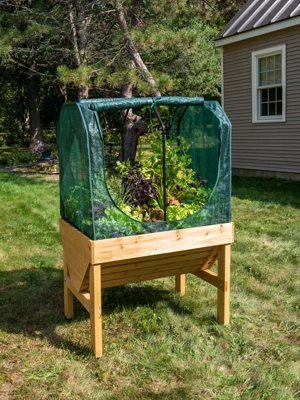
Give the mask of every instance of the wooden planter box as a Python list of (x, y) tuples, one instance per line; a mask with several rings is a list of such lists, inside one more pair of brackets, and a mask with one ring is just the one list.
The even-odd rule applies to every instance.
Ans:
[[(157, 233), (93, 241), (66, 222), (60, 219), (60, 232), (63, 245), (64, 257), (64, 296), (65, 316), (70, 320), (73, 316), (73, 294), (90, 314), (91, 328), (91, 346), (96, 358), (102, 356), (102, 319), (101, 290), (110, 287), (159, 278), (175, 276), (175, 289), (181, 295), (185, 295), (185, 274), (191, 273), (211, 284), (218, 289), (217, 294), (218, 299), (217, 320), (224, 325), (229, 323), (230, 248), (233, 241), (233, 223), (229, 223)], [(218, 259), (218, 274), (209, 270)]]

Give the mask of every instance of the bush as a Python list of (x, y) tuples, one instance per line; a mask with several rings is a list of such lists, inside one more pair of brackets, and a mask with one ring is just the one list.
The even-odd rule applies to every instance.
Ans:
[(0, 156), (0, 165), (5, 167), (6, 166), (10, 167), (13, 166), (23, 164), (27, 164), (35, 161), (36, 159), (35, 155), (30, 151), (19, 151), (14, 153), (8, 154), (4, 154)]
[(0, 147), (4, 146), (6, 144), (6, 140), (5, 140), (4, 136), (0, 135)]
[(42, 157), (43, 153), (47, 151), (51, 151), (52, 146), (51, 144), (47, 144), (42, 142), (39, 142), (33, 147), (32, 151), (34, 155), (38, 158)]

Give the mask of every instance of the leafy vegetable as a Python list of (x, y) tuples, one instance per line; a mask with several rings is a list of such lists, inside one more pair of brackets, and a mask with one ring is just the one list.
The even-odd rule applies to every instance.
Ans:
[[(149, 148), (139, 153), (138, 161), (134, 167), (131, 167), (129, 162), (117, 162), (116, 170), (119, 172), (119, 179), (114, 176), (110, 177), (107, 184), (114, 200), (120, 209), (126, 214), (135, 219), (145, 222), (164, 221), (163, 188), (163, 181), (161, 132), (155, 129), (147, 137)], [(166, 140), (166, 188), (168, 204), (167, 211), (167, 220), (181, 220), (197, 212), (206, 202), (209, 199), (211, 191), (206, 189), (204, 186), (206, 182), (201, 179), (200, 175), (196, 174), (189, 166), (192, 162), (191, 156), (188, 154), (188, 150), (185, 140)]]

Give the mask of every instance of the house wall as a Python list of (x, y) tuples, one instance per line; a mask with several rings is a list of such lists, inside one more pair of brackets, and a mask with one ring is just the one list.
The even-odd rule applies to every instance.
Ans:
[[(223, 96), (224, 102), (223, 106), (232, 124), (232, 163), (233, 173), (249, 175), (274, 176), (290, 179), (300, 180), (300, 44), (299, 40), (300, 34), (300, 25), (295, 27), (285, 29), (224, 46), (223, 51)], [(287, 63), (286, 67), (287, 85), (286, 108), (286, 122), (252, 123), (252, 88), (251, 55), (253, 51), (267, 48), (281, 44), (286, 44), (286, 57)]]

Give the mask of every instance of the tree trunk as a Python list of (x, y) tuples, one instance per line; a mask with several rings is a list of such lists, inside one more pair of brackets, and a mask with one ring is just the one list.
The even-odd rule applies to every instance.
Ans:
[(59, 86), (59, 88), (60, 92), (64, 99), (64, 102), (67, 102), (68, 101), (67, 90), (67, 85), (63, 83), (62, 82)]
[(32, 74), (28, 76), (27, 84), (28, 92), (28, 105), (29, 111), (30, 133), (30, 146), (34, 146), (36, 144), (43, 141), (42, 136), (40, 120), (39, 99), (39, 88), (38, 79), (36, 75)]
[(132, 111), (130, 110), (131, 116), (127, 118), (127, 125), (126, 130), (124, 136), (124, 161), (129, 160), (131, 165), (134, 165), (138, 143), (139, 137), (147, 133), (148, 129), (148, 125), (138, 116), (132, 113)]
[(81, 64), (81, 62), (79, 50), (77, 37), (77, 33), (75, 21), (74, 12), (74, 6), (72, 1), (69, 1), (68, 7), (69, 6), (68, 14), (70, 25), (70, 29), (71, 35), (70, 35), (73, 47), (74, 56), (76, 65), (78, 68)]
[[(152, 95), (159, 96), (162, 94), (157, 90), (155, 81), (152, 75), (149, 71), (147, 67), (144, 63), (132, 38), (128, 30), (127, 24), (123, 10), (121, 5), (119, 1), (115, 0), (114, 2), (116, 11), (116, 14), (119, 26), (124, 35), (124, 41), (126, 49), (130, 58), (133, 62), (138, 71), (140, 72), (144, 79), (149, 85), (151, 89)], [(136, 3), (135, 5), (135, 11), (136, 9)]]
[(78, 100), (83, 99), (87, 99), (89, 96), (89, 87), (86, 86), (82, 84), (80, 84), (78, 85), (77, 96)]
[[(128, 31), (127, 23), (125, 17), (122, 7), (119, 1), (115, 0), (115, 4), (116, 14), (119, 26), (124, 35), (124, 43), (130, 59), (129, 66), (130, 70), (136, 68), (141, 74), (146, 82), (148, 83), (151, 89), (151, 93), (156, 96), (160, 96), (160, 92), (156, 89), (156, 85), (155, 81), (141, 57), (135, 44)], [(123, 141), (124, 154), (122, 154), (122, 149), (119, 158), (125, 160), (123, 161), (129, 160), (132, 166), (134, 164), (135, 160), (139, 137), (146, 133), (148, 128), (146, 123), (142, 121), (141, 117), (137, 116), (130, 109), (129, 111), (124, 126), (124, 136)], [(141, 5), (142, 5), (141, 0), (132, 0), (131, 26), (138, 27), (140, 23)], [(132, 97), (133, 86), (133, 82), (128, 82), (122, 86), (122, 96), (127, 98)], [(125, 110), (123, 116), (127, 115)]]
[[(84, 2), (79, 2), (74, 6), (73, 2), (74, 1), (70, 0), (68, 6), (68, 15), (70, 26), (71, 39), (73, 47), (75, 63), (77, 68), (79, 68), (86, 63), (86, 59), (87, 34), (87, 30), (91, 22), (91, 16), (86, 18), (84, 14)], [(88, 98), (89, 94), (89, 87), (82, 83), (77, 83), (77, 96), (78, 100)]]
[[(138, 144), (138, 139), (140, 135), (135, 135), (135, 130), (131, 130), (134, 124), (134, 121), (137, 116), (132, 112), (131, 108), (127, 114), (127, 110), (120, 111), (124, 119), (126, 115), (126, 121), (124, 122), (123, 143), (119, 157), (120, 160), (130, 160), (131, 165), (135, 162), (136, 151)], [(134, 86), (132, 82), (126, 82), (122, 88), (122, 97), (128, 98), (132, 97), (133, 86)], [(134, 64), (131, 59), (129, 63), (129, 68), (132, 69), (134, 68)], [(124, 154), (122, 153), (124, 148)]]
[(18, 140), (22, 147), (24, 144), (24, 140), (25, 128), (26, 118), (25, 111), (27, 107), (26, 106), (26, 99), (24, 96), (24, 92), (23, 81), (21, 82), (23, 83), (19, 82), (18, 90), (18, 94), (16, 98), (16, 110), (18, 125)]

